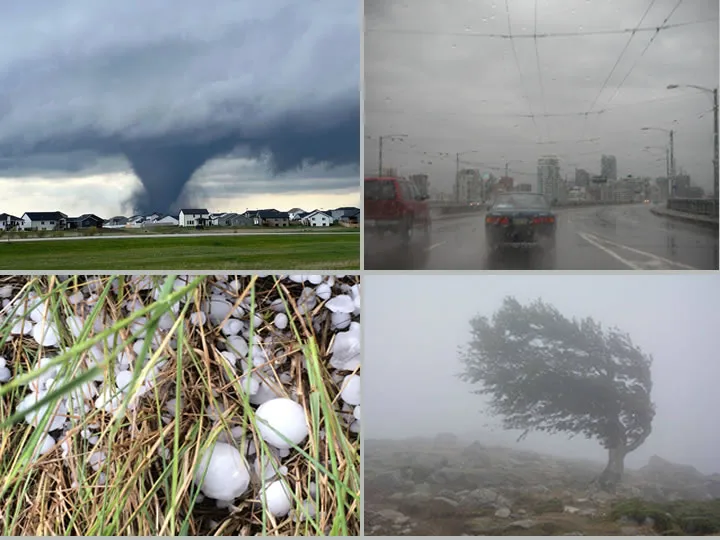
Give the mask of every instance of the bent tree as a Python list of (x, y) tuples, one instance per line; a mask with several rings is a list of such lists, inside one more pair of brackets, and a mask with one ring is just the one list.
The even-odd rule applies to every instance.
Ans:
[(634, 345), (628, 335), (615, 328), (606, 329), (592, 318), (568, 319), (553, 307), (540, 301), (523, 306), (513, 298), (506, 298), (501, 307), (490, 319), (478, 315), (470, 321), (471, 339), (460, 354), (464, 369), (460, 376), (462, 380), (480, 386), (474, 392), (488, 397), (491, 411), (500, 417), (504, 428), (523, 430), (521, 439), (533, 430), (551, 433), (563, 432), (595, 439), (608, 451), (608, 464), (596, 481), (605, 491), (614, 491), (623, 476), (625, 456), (639, 447), (650, 434), (655, 411), (651, 398), (651, 357)]

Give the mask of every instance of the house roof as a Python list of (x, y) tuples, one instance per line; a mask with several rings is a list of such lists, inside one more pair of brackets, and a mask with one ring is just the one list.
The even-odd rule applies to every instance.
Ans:
[(63, 213), (58, 211), (52, 212), (27, 212), (23, 215), (25, 215), (33, 221), (50, 221), (54, 220), (67, 219), (67, 215)]
[(277, 210), (273, 209), (267, 209), (265, 210), (261, 210), (257, 211), (257, 216), (264, 219), (273, 218), (277, 219), (288, 218), (289, 214), (286, 212), (281, 212)]
[(304, 218), (308, 218), (314, 215), (319, 214), (325, 215), (326, 217), (330, 218), (332, 217), (328, 212), (316, 209), (310, 212), (304, 216)]
[(188, 208), (184, 208), (186, 209), (181, 209), (180, 212), (184, 214), (209, 214), (209, 211), (206, 209)]
[(10, 214), (4, 213), (0, 213), (0, 221), (7, 221), (8, 219), (13, 220), (20, 220), (21, 218), (15, 216)]
[(359, 208), (355, 207), (342, 207), (334, 209), (330, 212), (340, 212), (342, 216), (352, 216), (359, 212), (360, 210)]
[(83, 214), (77, 217), (69, 217), (68, 216), (67, 221), (73, 221), (71, 222), (79, 221), (83, 221), (89, 218), (95, 218), (93, 219), (100, 221), (104, 221), (100, 217), (94, 214)]

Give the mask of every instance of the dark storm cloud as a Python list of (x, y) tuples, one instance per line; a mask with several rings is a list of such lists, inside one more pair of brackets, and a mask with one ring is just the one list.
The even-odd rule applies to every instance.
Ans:
[[(692, 89), (667, 90), (667, 84), (691, 84), (714, 88), (718, 80), (718, 2), (711, 0), (681, 2), (667, 24), (694, 23), (660, 31), (636, 32), (622, 56), (631, 34), (588, 35), (588, 32), (635, 28), (651, 2), (615, 0), (508, 2), (513, 35), (533, 35), (537, 8), (537, 33), (577, 32), (584, 36), (510, 39), (484, 37), (488, 34), (509, 34), (505, 0), (412, 0), (366, 0), (365, 75), (365, 134), (371, 138), (366, 142), (365, 167), (374, 171), (378, 164), (377, 136), (402, 132), (409, 136), (403, 141), (389, 141), (384, 148), (384, 165), (399, 167), (402, 173), (427, 172), (434, 187), (449, 192), (455, 172), (455, 152), (478, 150), (467, 165), (503, 169), (505, 161), (514, 161), (510, 168), (517, 180), (535, 182), (535, 166), (541, 154), (559, 154), (564, 171), (572, 175), (574, 165), (599, 173), (601, 153), (617, 155), (619, 174), (664, 176), (665, 164), (643, 150), (644, 146), (667, 145), (667, 136), (658, 131), (641, 132), (640, 127), (675, 128), (676, 162), (690, 173), (695, 184), (710, 188), (712, 173), (712, 102), (709, 95)], [(656, 0), (642, 23), (642, 27), (659, 27), (678, 4), (677, 0)], [(592, 144), (577, 141), (596, 138)]]
[(359, 164), (359, 14), (355, 0), (320, 0), (302, 3), (288, 1), (215, 1), (211, 9), (191, 0), (125, 4), (103, 4), (78, 0), (61, 4), (45, 2), (22, 3), (0, 2), (4, 17), (0, 18), (0, 175), (78, 173), (97, 166), (99, 157), (125, 156), (145, 188), (135, 201), (139, 210), (165, 210), (177, 200), (189, 179), (209, 159), (229, 153), (239, 147), (257, 158), (269, 152), (272, 158), (269, 174), (279, 174), (299, 168), (303, 163)]

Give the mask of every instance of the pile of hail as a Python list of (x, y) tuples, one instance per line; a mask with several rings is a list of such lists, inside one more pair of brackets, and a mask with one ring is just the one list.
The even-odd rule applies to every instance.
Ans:
[[(119, 423), (129, 430), (144, 409), (159, 410), (158, 430), (187, 416), (194, 422), (203, 414), (205, 440), (196, 456), (193, 480), (196, 500), (215, 503), (220, 508), (235, 508), (239, 501), (253, 500), (274, 517), (290, 516), (298, 521), (315, 515), (317, 482), (300, 482), (288, 474), (288, 464), (295, 470), (308, 453), (301, 451), (313, 436), (325, 437), (324, 422), (311, 420), (309, 370), (324, 374), (336, 420), (348, 437), (358, 437), (360, 426), (360, 277), (354, 276), (291, 275), (219, 276), (52, 276), (30, 288), (17, 278), (0, 285), (0, 383), (8, 385), (22, 380), (22, 396), (14, 408), (36, 432), (34, 460), (62, 457), (78, 484), (77, 463), (82, 463), (86, 473), (81, 476), (103, 486), (110, 481), (112, 454), (109, 425)], [(207, 366), (207, 379), (185, 389), (177, 384), (178, 348), (189, 343), (199, 359), (195, 364), (198, 379), (206, 375), (197, 366)], [(72, 390), (30, 412), (29, 408), (66, 385)], [(157, 446), (157, 459), (171, 459), (171, 443)], [(310, 357), (304, 336), (312, 336), (318, 344), (316, 355)], [(80, 384), (70, 384), (89, 371), (95, 374)], [(198, 388), (209, 389), (202, 397), (198, 400)], [(185, 371), (183, 381), (192, 378)], [(159, 306), (166, 308), (158, 317)]]

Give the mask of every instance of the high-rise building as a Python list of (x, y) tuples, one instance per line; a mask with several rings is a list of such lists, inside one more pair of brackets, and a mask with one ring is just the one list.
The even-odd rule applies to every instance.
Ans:
[(551, 155), (538, 158), (537, 179), (538, 191), (542, 194), (546, 196), (548, 200), (555, 201), (559, 199), (560, 195), (560, 186), (561, 182), (559, 158)]
[(465, 203), (472, 202), (478, 202), (480, 198), (481, 185), (480, 174), (477, 169), (461, 169), (457, 175), (455, 189), (455, 197), (457, 202)]
[(515, 186), (515, 191), (522, 192), (532, 192), (532, 185), (528, 183), (520, 183)]
[(421, 195), (427, 196), (429, 193), (429, 178), (427, 174), (414, 174), (409, 176), (409, 180), (414, 183)]
[(602, 155), (601, 160), (601, 175), (608, 179), (612, 181), (617, 180), (617, 161), (615, 156), (611, 155)]
[(583, 187), (585, 188), (589, 186), (590, 182), (590, 173), (584, 169), (575, 169), (575, 186), (579, 187)]

